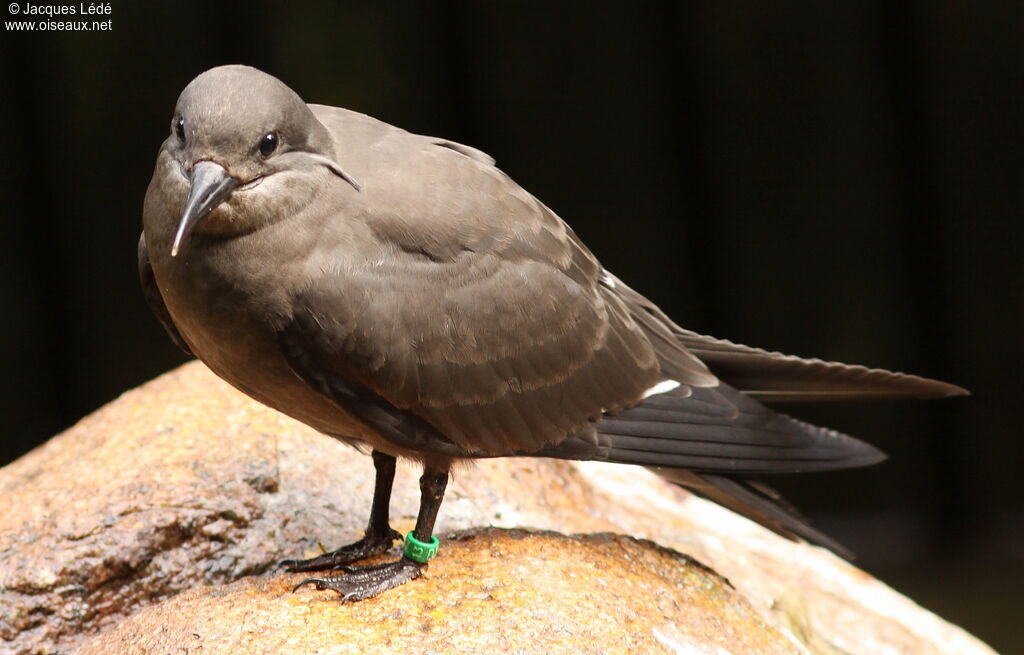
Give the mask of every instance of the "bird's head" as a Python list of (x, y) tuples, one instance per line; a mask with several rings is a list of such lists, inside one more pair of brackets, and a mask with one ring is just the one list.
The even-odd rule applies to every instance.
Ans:
[(312, 196), (327, 170), (358, 190), (358, 183), (335, 162), (334, 145), (329, 132), (297, 94), (274, 77), (250, 67), (233, 65), (211, 69), (196, 77), (180, 95), (170, 125), (170, 134), (163, 146), (163, 152), (170, 160), (171, 176), (177, 176), (184, 202), (170, 255), (176, 256), (191, 232), (218, 234), (238, 234), (253, 231), (276, 219), (294, 213)]

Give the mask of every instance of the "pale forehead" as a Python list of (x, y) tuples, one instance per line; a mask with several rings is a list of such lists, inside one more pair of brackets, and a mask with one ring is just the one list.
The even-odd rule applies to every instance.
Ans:
[(239, 66), (228, 66), (213, 69), (198, 76), (181, 93), (176, 108), (176, 113), (209, 129), (216, 125), (222, 130), (244, 130), (248, 127), (265, 127), (279, 125), (301, 114), (306, 108), (303, 102), (291, 89), (275, 78), (255, 69)]

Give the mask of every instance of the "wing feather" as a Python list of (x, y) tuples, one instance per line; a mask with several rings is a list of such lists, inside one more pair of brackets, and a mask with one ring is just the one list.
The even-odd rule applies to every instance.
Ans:
[(965, 395), (967, 391), (955, 385), (923, 377), (844, 363), (804, 358), (742, 345), (696, 333), (678, 326), (653, 303), (614, 277), (605, 273), (635, 318), (660, 340), (659, 354), (670, 355), (675, 348), (679, 348), (699, 358), (715, 376), (746, 394), (768, 402), (853, 400), (902, 397), (935, 398)]
[[(333, 243), (308, 268), (321, 273), (293, 295), (293, 315), (284, 329), (292, 341), (301, 341), (305, 367), (316, 366), (312, 378), (337, 379), (339, 388), (362, 389), (429, 424), (463, 452), (482, 456), (533, 452), (560, 441), (603, 415), (635, 405), (660, 376), (659, 356), (621, 298), (601, 284), (601, 267), (561, 220), (497, 170), (449, 146), (425, 149), (394, 164), (383, 178), (362, 176), (361, 206), (351, 211), (364, 219), (369, 237), (357, 249)], [(681, 353), (680, 377), (686, 382), (708, 384), (715, 379), (697, 359)]]

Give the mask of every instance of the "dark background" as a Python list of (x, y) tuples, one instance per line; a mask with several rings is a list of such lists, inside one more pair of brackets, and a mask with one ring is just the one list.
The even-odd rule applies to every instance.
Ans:
[(436, 2), (337, 6), (335, 2), (112, 3), (112, 33), (1, 33), (0, 78), (3, 354), (0, 394), (5, 427), (0, 464), (12, 460), (108, 400), (183, 361), (145, 307), (136, 282), (135, 251), (143, 195), (177, 95), (194, 75), (219, 63), (248, 63), (275, 74), (312, 102), (346, 106), (416, 131), (469, 143), (495, 155), (501, 167), (566, 219), (607, 266), (689, 328), (770, 349), (908, 371), (952, 381), (974, 391), (970, 399), (788, 408), (802, 417), (867, 437), (891, 454), (891, 461), (871, 469), (781, 480), (778, 484), (824, 528), (859, 552), (861, 566), (1007, 653), (1024, 651), (1018, 616), (1024, 605), (1024, 483), (1019, 412), (1024, 360), (1022, 138), (1024, 23), (1021, 4), (1009, 2), (722, 3), (708, 0), (659, 11), (625, 3), (579, 5)]

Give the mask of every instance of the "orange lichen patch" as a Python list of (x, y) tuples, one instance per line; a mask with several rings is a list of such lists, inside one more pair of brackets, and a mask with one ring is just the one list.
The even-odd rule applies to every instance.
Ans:
[(765, 622), (724, 580), (682, 556), (647, 542), (606, 534), (575, 536), (490, 529), (463, 534), (444, 543), (446, 558), (434, 561), (422, 578), (374, 599), (356, 604), (341, 604), (333, 592), (304, 589), (292, 595), (291, 587), (301, 576), (247, 579), (220, 589), (199, 588), (142, 612), (82, 647), (79, 655), (119, 653), (170, 652), (173, 646), (205, 654), (251, 652), (274, 653), (313, 652), (337, 653), (406, 652), (486, 653), (501, 651), (528, 653), (798, 653), (793, 645)]

